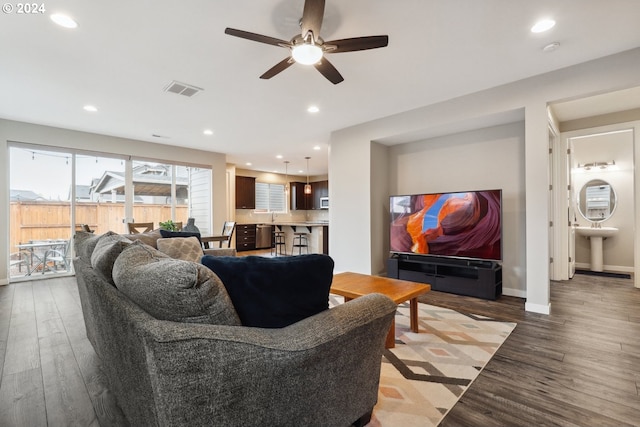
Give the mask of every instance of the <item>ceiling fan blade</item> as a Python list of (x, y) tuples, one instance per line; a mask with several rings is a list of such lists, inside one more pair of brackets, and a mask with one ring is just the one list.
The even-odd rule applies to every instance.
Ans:
[(337, 84), (343, 81), (344, 79), (340, 73), (337, 70), (326, 58), (322, 58), (321, 61), (315, 64), (314, 65), (317, 70), (330, 81), (334, 84)]
[(290, 42), (283, 40), (259, 34), (236, 29), (230, 28), (225, 28), (225, 34), (226, 34), (250, 40), (276, 46), (281, 46), (285, 47), (290, 46)]
[(269, 79), (273, 77), (286, 69), (291, 66), (294, 62), (292, 58), (288, 57), (283, 60), (270, 69), (260, 76), (261, 79)]
[(313, 33), (314, 41), (317, 41), (320, 36), (320, 32), (323, 19), (325, 4), (325, 0), (306, 0), (304, 5), (303, 14), (301, 21), (301, 34), (304, 39), (307, 34), (310, 30)]
[[(326, 53), (336, 53), (356, 51), (372, 49), (384, 47), (388, 45), (388, 35), (379, 35), (377, 36), (370, 36), (350, 38), (330, 41), (325, 42), (324, 45)], [(333, 46), (337, 47), (334, 50)]]

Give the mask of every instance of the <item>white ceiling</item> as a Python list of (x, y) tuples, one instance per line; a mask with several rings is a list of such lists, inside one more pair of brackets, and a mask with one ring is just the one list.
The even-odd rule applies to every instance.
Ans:
[[(61, 0), (45, 3), (46, 14), (21, 15), (3, 13), (0, 17), (0, 118), (36, 123), (134, 139), (227, 153), (229, 162), (248, 169), (284, 171), (283, 160), (290, 160), (289, 172), (306, 169), (304, 156), (311, 156), (310, 175), (326, 173), (328, 140), (332, 131), (640, 46), (640, 0), (371, 0), (327, 1), (322, 36), (325, 40), (370, 35), (389, 34), (388, 48), (330, 55), (329, 59), (346, 80), (334, 87), (314, 69), (296, 64), (270, 80), (259, 80), (260, 75), (288, 55), (285, 49), (224, 35), (225, 26), (289, 40), (297, 31), (304, 0), (196, 0), (180, 2), (141, 0)], [(192, 99), (162, 91), (173, 79), (205, 89)], [(51, 23), (49, 13), (68, 12), (78, 23), (78, 29), (68, 30)], [(558, 25), (543, 35), (530, 33), (529, 28), (542, 17), (553, 17)], [(557, 41), (560, 49), (546, 54), (541, 47)], [(99, 107), (98, 113), (86, 113), (82, 107), (88, 103)], [(321, 111), (312, 115), (305, 110), (312, 103)], [(214, 129), (214, 136), (202, 135), (206, 128)]]

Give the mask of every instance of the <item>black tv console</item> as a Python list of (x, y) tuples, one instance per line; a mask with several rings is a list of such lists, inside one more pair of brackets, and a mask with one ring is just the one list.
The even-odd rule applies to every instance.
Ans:
[(498, 263), (491, 261), (455, 259), (405, 254), (394, 254), (387, 260), (387, 277), (430, 284), (432, 290), (440, 291), (494, 300), (502, 294), (502, 267)]

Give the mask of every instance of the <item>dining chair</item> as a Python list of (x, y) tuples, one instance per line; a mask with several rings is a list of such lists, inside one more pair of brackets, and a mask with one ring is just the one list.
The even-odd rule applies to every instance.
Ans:
[[(43, 273), (48, 269), (53, 269), (53, 271), (57, 271), (59, 266), (64, 265), (65, 271), (69, 271), (69, 267), (68, 252), (70, 244), (70, 240), (60, 242), (59, 246), (53, 246), (45, 252), (43, 262)], [(52, 267), (49, 267), (49, 263), (53, 263)]]
[(219, 247), (222, 247), (222, 243), (226, 241), (227, 243), (228, 248), (230, 248), (232, 236), (236, 226), (236, 222), (234, 221), (225, 221), (223, 225), (223, 227), (221, 235), (225, 236), (228, 238), (225, 240), (221, 240), (219, 243)]
[(128, 226), (129, 234), (137, 234), (152, 231), (154, 226), (154, 222), (149, 222), (151, 223), (128, 223)]
[(30, 252), (25, 250), (21, 250), (10, 254), (10, 268), (17, 266), (20, 273), (22, 272), (22, 266), (24, 265), (28, 272), (30, 264)]

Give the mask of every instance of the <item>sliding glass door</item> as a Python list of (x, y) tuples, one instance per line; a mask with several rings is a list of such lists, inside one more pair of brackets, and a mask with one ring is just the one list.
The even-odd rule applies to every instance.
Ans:
[(19, 145), (10, 147), (10, 208), (9, 269), (11, 278), (28, 278), (41, 277), (46, 274), (63, 274), (71, 272), (69, 253), (70, 241), (73, 232), (71, 195), (72, 189), (72, 156), (68, 153), (41, 149)]
[(85, 227), (98, 234), (108, 231), (128, 233), (128, 222), (153, 223), (153, 229), (170, 220), (183, 228), (192, 217), (203, 236), (214, 233), (211, 226), (211, 187), (212, 172), (210, 168), (137, 160), (84, 152), (75, 152), (13, 142), (10, 146), (10, 277), (11, 281), (39, 278), (49, 275), (72, 273), (72, 256), (71, 239), (74, 231)]

